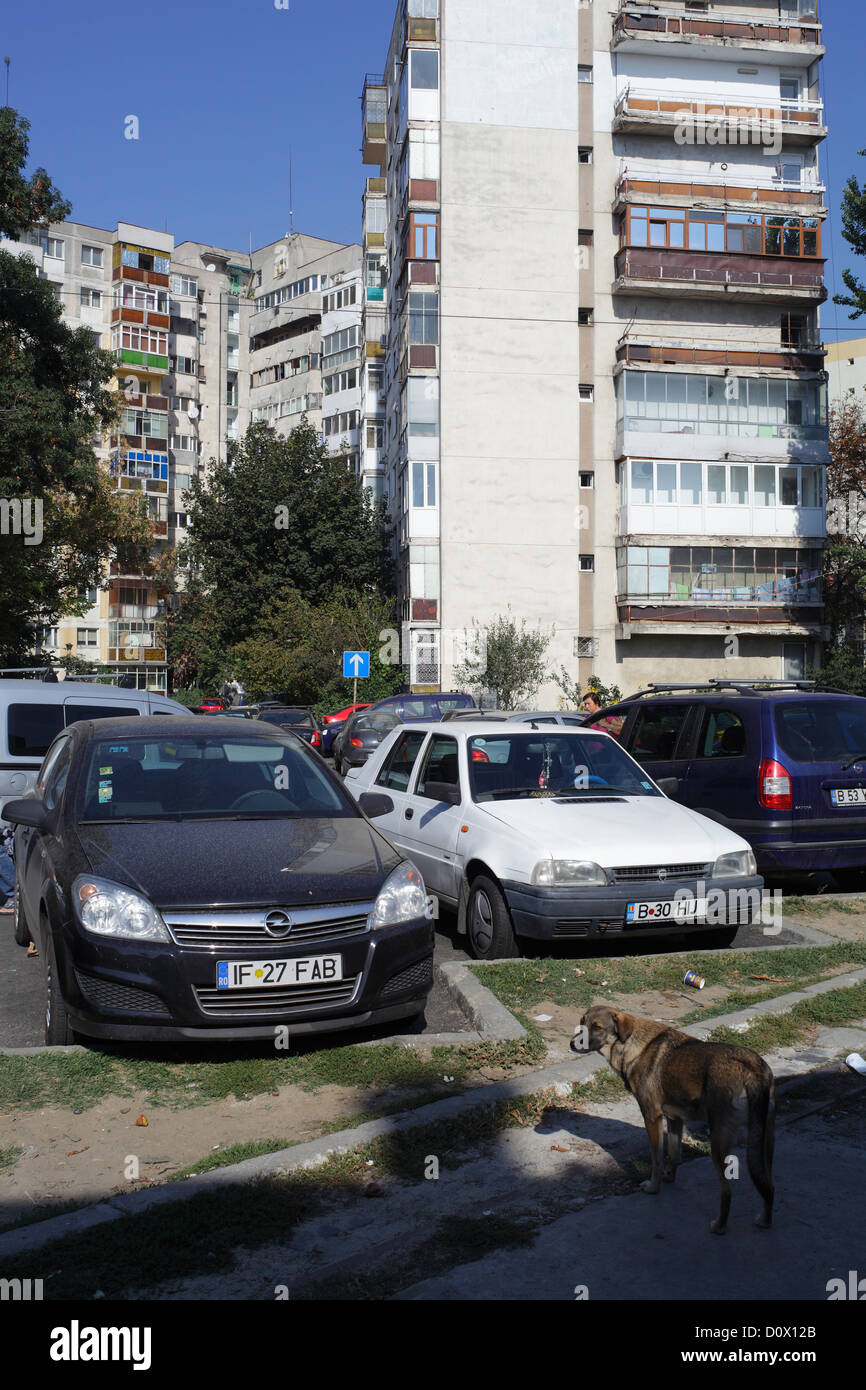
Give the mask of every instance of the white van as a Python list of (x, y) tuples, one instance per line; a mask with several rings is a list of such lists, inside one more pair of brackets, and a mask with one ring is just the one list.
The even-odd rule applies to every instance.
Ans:
[(79, 720), (109, 717), (160, 715), (189, 716), (190, 710), (160, 693), (75, 680), (51, 681), (0, 678), (0, 814), (4, 800), (23, 796), (28, 785), (38, 772), (48, 748), (60, 729)]

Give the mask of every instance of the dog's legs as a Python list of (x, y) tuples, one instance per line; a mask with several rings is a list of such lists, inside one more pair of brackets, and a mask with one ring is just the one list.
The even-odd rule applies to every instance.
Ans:
[(711, 1232), (717, 1234), (726, 1234), (727, 1224), (731, 1201), (731, 1189), (730, 1182), (725, 1173), (726, 1161), (731, 1151), (737, 1132), (737, 1124), (726, 1123), (724, 1119), (714, 1118), (710, 1112), (708, 1116), (711, 1136), (711, 1154), (718, 1175), (720, 1190), (720, 1204), (718, 1218), (710, 1225)]
[(774, 1189), (772, 1181), (772, 1166), (774, 1145), (775, 1099), (773, 1090), (763, 1106), (759, 1101), (750, 1108), (747, 1145), (747, 1159), (750, 1176), (764, 1203), (763, 1210), (756, 1218), (755, 1223), (759, 1228), (766, 1229), (771, 1228), (774, 1197)]
[(660, 1191), (664, 1138), (663, 1116), (660, 1112), (651, 1116), (644, 1113), (644, 1118), (650, 1146), (652, 1162), (652, 1170), (650, 1179), (643, 1181), (640, 1185), (641, 1190), (648, 1193), (656, 1194)]
[(683, 1122), (681, 1118), (674, 1118), (667, 1116), (667, 1158), (664, 1169), (664, 1181), (674, 1182), (677, 1167), (681, 1162), (681, 1149)]

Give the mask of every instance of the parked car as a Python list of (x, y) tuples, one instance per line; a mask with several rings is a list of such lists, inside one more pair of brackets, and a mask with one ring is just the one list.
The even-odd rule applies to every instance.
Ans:
[(331, 753), (334, 741), (350, 716), (357, 711), (369, 708), (370, 702), (359, 702), (324, 716), (319, 719), (322, 736), (322, 752), (327, 755)]
[(505, 721), (496, 724), (479, 720), (403, 726), (394, 730), (361, 769), (348, 771), (346, 784), (354, 794), (379, 790), (392, 798), (393, 810), (381, 816), (382, 829), (420, 870), (429, 891), (458, 912), (458, 928), (468, 933), (470, 950), (479, 960), (519, 954), (522, 939), (554, 940), (619, 935), (631, 937), (685, 930), (702, 945), (730, 945), (739, 924), (761, 918), (761, 882), (749, 844), (730, 830), (669, 800), (610, 736), (581, 728), (528, 729)]
[(199, 713), (204, 714), (218, 714), (223, 712), (226, 707), (225, 701), (219, 697), (207, 697), (202, 700), (197, 708)]
[(254, 717), (259, 720), (292, 732), (314, 749), (321, 752), (322, 738), (318, 722), (309, 707), (269, 706), (263, 708), (259, 708)]
[(439, 720), (448, 711), (477, 708), (471, 695), (460, 692), (442, 692), (435, 694), (403, 694), (386, 697), (370, 706), (371, 709), (379, 710), (386, 709), (392, 710), (402, 722)]
[(334, 742), (333, 749), (335, 768), (338, 774), (344, 775), (350, 767), (360, 767), (397, 724), (401, 722), (392, 710), (369, 710), (356, 713), (345, 724)]
[(760, 873), (777, 877), (866, 866), (866, 699), (839, 691), (819, 690), (813, 682), (761, 682), (712, 680), (704, 686), (656, 684), (590, 717), (589, 727), (611, 732), (669, 796), (744, 837), (752, 846)]
[(530, 712), (520, 711), (512, 713), (507, 716), (509, 721), (537, 725), (561, 725), (573, 727), (583, 725), (587, 716), (582, 712), (556, 710), (558, 711)]
[(53, 681), (18, 679), (0, 679), (0, 805), (5, 798), (21, 796), (35, 780), (49, 746), (63, 727), (81, 719), (124, 716), (137, 717), (155, 714), (189, 717), (190, 711), (183, 705), (159, 693), (76, 680)]
[(261, 721), (202, 720), (188, 715), (186, 719), (84, 720), (63, 731), (50, 746), (33, 796), (7, 803), (7, 814), (16, 827), (16, 937), (24, 943), (32, 935), (42, 959), (46, 985), (45, 1042), (68, 1043), (75, 1033), (98, 1038), (165, 1040), (273, 1038), (275, 1025), (287, 1024), (293, 1034), (343, 1030), (422, 1013), (432, 981), (432, 923), (420, 874), (366, 817), (392, 807), (389, 797), (352, 799), (332, 772), (294, 737)]

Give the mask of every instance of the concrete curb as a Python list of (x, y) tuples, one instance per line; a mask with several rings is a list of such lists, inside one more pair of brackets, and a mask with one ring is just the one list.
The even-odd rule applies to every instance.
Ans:
[[(120, 1195), (65, 1215), (12, 1230), (0, 1236), (0, 1259), (9, 1258), (110, 1220), (141, 1213), (207, 1191), (268, 1176), (321, 1165), (330, 1155), (346, 1153), (380, 1137), (455, 1118), (470, 1111), (551, 1088), (566, 1097), (574, 1086), (608, 1065), (601, 1057), (575, 1054), (572, 1058), (511, 1079), (373, 1121), (180, 1182)], [(699, 1039), (721, 1026), (740, 1027), (758, 1016), (785, 1012), (801, 1000), (866, 981), (866, 967), (731, 1013), (698, 1022), (681, 1030)], [(794, 1075), (808, 1068), (796, 1063), (799, 1056), (811, 1066), (824, 1055), (813, 1046), (801, 1049), (783, 1048), (777, 1059), (777, 1076)], [(851, 1030), (855, 1045), (862, 1045), (860, 1032), (849, 1028), (825, 1030), (844, 1039), (842, 1047), (851, 1045), (847, 1033)]]

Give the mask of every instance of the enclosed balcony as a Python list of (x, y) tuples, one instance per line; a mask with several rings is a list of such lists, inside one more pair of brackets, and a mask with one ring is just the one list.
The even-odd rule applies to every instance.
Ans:
[(653, 55), (663, 51), (663, 45), (686, 46), (696, 56), (718, 56), (720, 48), (727, 56), (753, 58), (758, 54), (785, 53), (795, 46), (798, 53), (809, 58), (822, 56), (821, 31), (816, 0), (755, 0), (741, 7), (733, 0), (718, 4), (711, 0), (701, 9), (680, 3), (641, 6), (620, 0), (620, 9), (614, 20), (612, 46), (614, 50), (625, 48), (630, 52)]
[(386, 157), (387, 147), (386, 133), (387, 111), (387, 88), (384, 76), (367, 74), (365, 78), (362, 94), (362, 160), (363, 164), (383, 166)]
[(818, 339), (810, 336), (805, 316), (783, 315), (781, 319), (780, 338), (788, 340), (772, 346), (761, 343), (745, 346), (742, 336), (738, 340), (715, 339), (706, 346), (686, 340), (641, 341), (631, 337), (617, 346), (616, 361), (632, 365), (643, 363), (732, 367), (737, 366), (818, 372), (823, 368), (826, 350)]
[(824, 502), (824, 468), (816, 465), (714, 462), (627, 458), (620, 464), (619, 535), (632, 538), (656, 536), (670, 538), (722, 537), (762, 539), (805, 537), (822, 540), (826, 533)]
[(823, 103), (799, 97), (793, 99), (763, 100), (748, 104), (731, 99), (657, 91), (630, 85), (617, 100), (614, 114), (613, 131), (625, 134), (667, 135), (685, 129), (694, 135), (686, 143), (704, 145), (708, 128), (714, 139), (720, 130), (729, 144), (762, 146), (770, 143), (778, 133), (787, 145), (811, 145), (825, 138), (827, 133), (823, 120)]

